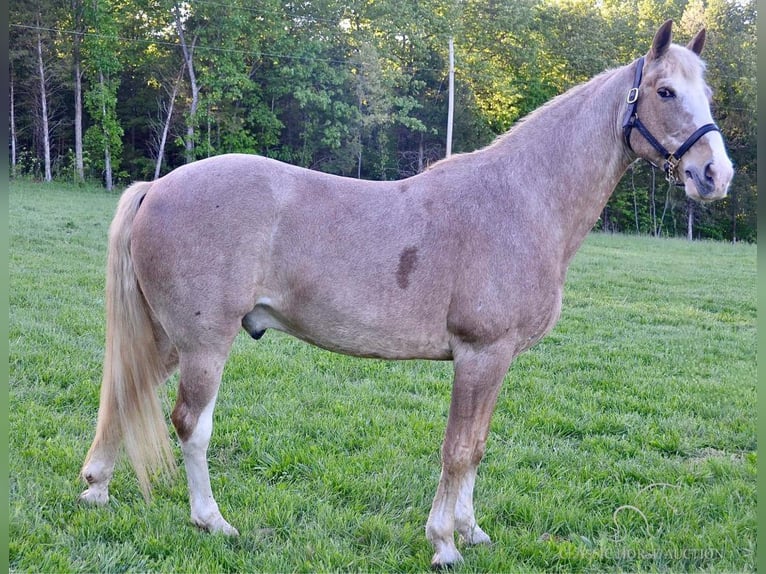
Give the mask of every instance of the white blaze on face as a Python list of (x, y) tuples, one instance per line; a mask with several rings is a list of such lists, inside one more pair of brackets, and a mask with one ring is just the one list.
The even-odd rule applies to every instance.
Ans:
[[(711, 154), (705, 161), (703, 165), (697, 166), (708, 177), (712, 178), (714, 186), (712, 193), (704, 194), (706, 199), (717, 199), (725, 196), (730, 182), (733, 176), (733, 167), (727, 152), (723, 138), (719, 131), (710, 131), (701, 137), (686, 154), (693, 156), (694, 147), (705, 146)], [(702, 75), (698, 74), (695, 78), (678, 78), (677, 83), (685, 88), (676, 92), (684, 109), (692, 119), (693, 124), (688, 133), (680, 134), (679, 146), (697, 129), (707, 124), (715, 123), (711, 113), (710, 99), (711, 93), (710, 89), (704, 82)], [(690, 196), (699, 198), (704, 196), (697, 189), (694, 179), (683, 173), (679, 176), (684, 177), (687, 192)]]
[[(709, 123), (715, 123), (711, 113), (710, 98), (711, 93), (709, 87), (699, 78), (696, 83), (698, 84), (690, 94), (685, 104), (689, 113), (694, 119), (695, 129)], [(717, 130), (704, 135), (712, 150), (714, 163), (721, 162), (732, 166), (726, 150), (722, 135)]]

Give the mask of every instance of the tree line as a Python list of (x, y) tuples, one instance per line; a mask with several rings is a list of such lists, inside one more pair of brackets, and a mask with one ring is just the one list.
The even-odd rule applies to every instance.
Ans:
[(602, 230), (745, 241), (756, 241), (756, 0), (423, 0), (403, 3), (390, 0), (140, 0), (12, 0), (9, 11), (10, 176), (81, 182), (97, 179), (109, 190), (137, 179), (154, 179), (186, 162), (231, 151), (258, 154), (314, 169), (365, 179), (398, 179), (416, 174), (445, 155), (448, 95), (448, 43), (453, 38), (455, 51), (453, 153), (479, 149), (547, 100), (608, 68), (623, 65), (646, 52), (658, 24), (673, 17), (677, 42), (687, 41), (704, 25), (709, 33), (705, 52), (716, 120), (723, 132), (737, 171), (729, 198), (708, 206), (690, 202), (650, 166), (638, 162), (630, 168), (607, 205), (598, 224)]

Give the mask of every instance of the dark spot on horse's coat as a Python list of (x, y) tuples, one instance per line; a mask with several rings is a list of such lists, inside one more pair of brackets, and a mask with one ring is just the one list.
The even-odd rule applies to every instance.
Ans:
[(399, 263), (396, 275), (398, 286), (402, 289), (406, 289), (409, 285), (409, 277), (413, 270), (415, 269), (417, 261), (417, 247), (407, 247), (400, 254)]
[(197, 311), (195, 314), (195, 316), (199, 316), (201, 315), (201, 311)]

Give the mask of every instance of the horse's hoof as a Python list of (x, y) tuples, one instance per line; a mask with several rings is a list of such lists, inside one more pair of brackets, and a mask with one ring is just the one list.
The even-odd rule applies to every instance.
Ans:
[(213, 534), (221, 534), (227, 536), (239, 536), (238, 530), (229, 524), (226, 520), (221, 517), (209, 522), (204, 522), (197, 520), (193, 520), (194, 524), (201, 529)]
[(236, 537), (239, 536), (238, 530), (229, 524), (227, 523), (220, 529), (216, 531), (219, 533), (228, 536)]
[(435, 554), (431, 562), (431, 569), (437, 571), (441, 571), (450, 569), (463, 560), (459, 552), (455, 549), (446, 549)]
[(490, 538), (479, 526), (474, 526), (467, 535), (460, 534), (460, 539), (464, 544), (471, 545), (491, 545), (492, 543)]
[(108, 490), (104, 489), (91, 487), (86, 490), (79, 496), (78, 501), (87, 504), (99, 506), (103, 506), (107, 504), (109, 500)]

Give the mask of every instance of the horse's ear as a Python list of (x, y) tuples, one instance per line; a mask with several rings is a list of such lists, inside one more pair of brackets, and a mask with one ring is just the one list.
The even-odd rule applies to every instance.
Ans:
[(706, 31), (703, 27), (697, 34), (689, 43), (687, 47), (696, 54), (700, 55), (703, 49), (705, 43), (706, 37)]
[(664, 55), (671, 43), (672, 39), (672, 27), (673, 21), (669, 19), (661, 26), (655, 35), (649, 55), (649, 59), (659, 59)]

